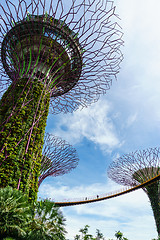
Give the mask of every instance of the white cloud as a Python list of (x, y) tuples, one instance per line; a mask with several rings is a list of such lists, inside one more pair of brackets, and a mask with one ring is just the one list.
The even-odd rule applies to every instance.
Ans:
[(120, 143), (120, 142), (116, 133), (116, 130), (112, 121), (110, 117), (109, 116), (110, 110), (111, 112), (111, 107), (109, 102), (103, 98), (103, 100), (99, 100), (96, 104), (94, 104), (88, 108), (82, 109), (84, 110), (79, 110), (71, 114), (66, 115), (60, 118), (55, 129), (53, 133), (58, 136), (61, 136), (68, 141), (73, 144), (81, 142), (84, 138), (86, 138), (91, 141), (100, 146), (102, 150), (106, 149), (109, 150), (113, 148), (113, 147), (117, 147)]
[[(160, 97), (159, 91), (160, 87), (160, 76), (159, 72), (160, 60), (160, 27), (159, 29), (160, 16), (159, 12), (160, 6), (160, 1), (156, 0), (151, 1), (149, 0), (140, 0), (142, 1), (134, 0), (116, 0), (115, 4), (117, 7), (117, 11), (120, 16), (121, 20), (120, 24), (124, 33), (124, 48), (121, 49), (124, 54), (124, 60), (121, 66), (122, 68), (118, 77), (118, 82), (113, 83), (113, 88), (111, 88), (109, 101), (114, 105), (114, 110), (117, 114), (119, 108), (119, 128), (121, 131), (119, 135), (122, 140), (122, 133), (124, 138), (125, 143), (129, 142), (131, 143), (133, 134), (138, 134), (143, 136), (143, 131), (141, 135), (141, 128), (146, 129), (146, 133), (152, 128), (156, 129), (159, 133), (160, 113), (159, 109)], [(124, 129), (129, 137), (129, 131), (132, 130), (130, 138), (126, 139), (126, 136), (124, 132)], [(142, 136), (139, 142), (143, 142)], [(118, 126), (118, 121), (116, 123)]]
[(127, 127), (131, 127), (129, 126), (133, 125), (137, 118), (137, 113), (133, 114), (131, 114), (128, 118), (126, 124)]
[[(135, 101), (138, 93), (143, 101), (144, 102), (148, 101), (148, 94), (152, 93), (152, 94), (156, 93), (158, 100), (160, 99), (157, 92), (160, 86), (159, 75), (160, 55), (158, 54), (160, 51), (160, 31), (159, 27), (160, 17), (159, 11), (160, 7), (160, 2), (157, 0), (149, 1), (151, 0), (143, 0), (139, 1), (131, 0), (129, 1), (123, 0), (119, 1), (116, 1), (117, 9), (122, 20), (121, 21), (123, 28), (125, 45), (123, 49), (124, 56), (124, 60), (122, 65), (125, 69), (125, 73), (127, 77), (127, 81), (132, 87), (136, 86), (135, 93), (134, 91), (135, 97), (133, 95), (130, 100)], [(126, 96), (128, 96), (126, 88)], [(138, 98), (139, 104), (140, 102), (140, 98)]]

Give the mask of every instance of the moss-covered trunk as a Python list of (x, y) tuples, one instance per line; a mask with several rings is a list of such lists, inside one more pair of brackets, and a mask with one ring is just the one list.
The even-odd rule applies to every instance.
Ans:
[(3, 96), (0, 102), (0, 187), (5, 187), (9, 185), (15, 188), (19, 189), (28, 194), (29, 198), (32, 200), (36, 199), (38, 188), (38, 179), (40, 170), (42, 153), (43, 141), (50, 100), (49, 93), (46, 93), (44, 85), (36, 79), (23, 79), (13, 82)]
[(160, 235), (160, 181), (158, 181), (146, 187), (146, 192), (150, 200), (151, 205), (153, 212), (155, 220), (158, 233), (159, 237)]

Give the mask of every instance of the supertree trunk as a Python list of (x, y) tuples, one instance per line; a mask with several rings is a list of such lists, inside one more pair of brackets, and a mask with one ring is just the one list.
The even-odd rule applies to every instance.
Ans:
[(156, 224), (158, 234), (160, 237), (160, 181), (156, 181), (158, 182), (153, 183), (145, 188), (145, 192), (146, 192), (150, 200), (151, 205), (153, 212)]
[(5, 187), (8, 185), (26, 192), (32, 200), (34, 199), (38, 190), (38, 185), (37, 183), (40, 172), (42, 154), (43, 140), (48, 112), (50, 96), (45, 90), (43, 84), (36, 79), (23, 79), (13, 82), (3, 96), (0, 102), (0, 123), (2, 123), (0, 127), (0, 147), (1, 151), (0, 156), (0, 187)]

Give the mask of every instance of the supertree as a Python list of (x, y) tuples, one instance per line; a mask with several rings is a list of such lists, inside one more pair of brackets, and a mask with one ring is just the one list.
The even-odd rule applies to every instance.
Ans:
[[(160, 148), (148, 148), (150, 149), (133, 152), (129, 154), (126, 154), (119, 158), (110, 165), (108, 171), (108, 176), (117, 183), (124, 185), (131, 186), (136, 186), (147, 181), (160, 174)], [(159, 237), (160, 235), (160, 180), (158, 180), (153, 183), (148, 185), (144, 188), (143, 189), (146, 193), (147, 194), (150, 201), (154, 216), (158, 233)]]
[(0, 42), (1, 50), (0, 73), (0, 87), (2, 97), (0, 103), (0, 181), (0, 187), (4, 187), (8, 185), (26, 192), (31, 199), (35, 199), (38, 188), (38, 179), (40, 171), (42, 152), (43, 140), (49, 107), (52, 113), (71, 112), (81, 107), (87, 106), (98, 99), (100, 95), (106, 93), (114, 79), (119, 71), (119, 64), (123, 58), (121, 53), (120, 48), (123, 43), (122, 39), (122, 34), (117, 23), (117, 17), (115, 13), (115, 8), (112, 1), (104, 0), (17, 0), (13, 1), (5, 0), (0, 5)]
[(77, 167), (79, 159), (76, 150), (70, 144), (58, 137), (52, 134), (46, 133), (44, 139), (44, 143), (42, 153), (41, 166), (39, 179), (38, 184), (38, 188), (40, 185), (46, 177), (50, 176), (54, 176), (55, 177), (59, 175), (63, 175), (69, 172), (73, 169)]

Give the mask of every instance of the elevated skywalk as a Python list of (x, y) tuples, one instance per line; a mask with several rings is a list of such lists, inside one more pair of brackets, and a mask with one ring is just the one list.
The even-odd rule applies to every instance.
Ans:
[(147, 181), (134, 187), (125, 187), (119, 190), (118, 190), (108, 193), (104, 196), (98, 195), (94, 197), (88, 197), (77, 200), (78, 199), (59, 202), (55, 202), (55, 206), (56, 205), (59, 207), (73, 206), (75, 205), (86, 204), (101, 201), (109, 199), (123, 195), (128, 193), (139, 189), (145, 187), (145, 186), (154, 182), (160, 179), (160, 174), (148, 180)]

